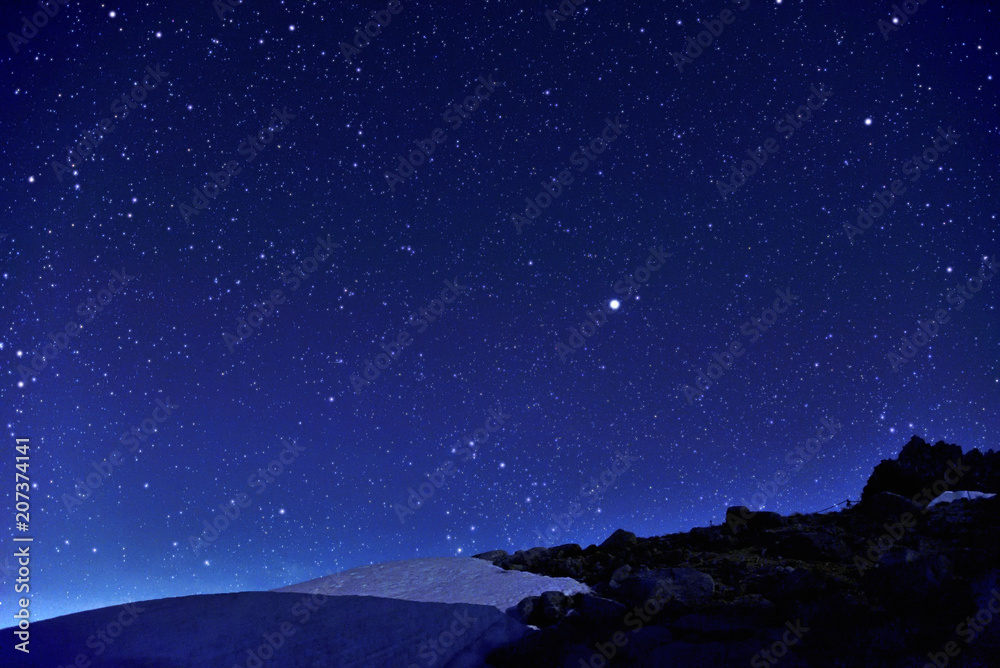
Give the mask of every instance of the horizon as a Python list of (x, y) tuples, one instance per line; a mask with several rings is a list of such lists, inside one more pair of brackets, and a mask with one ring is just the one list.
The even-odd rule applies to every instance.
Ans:
[[(473, 553), (465, 554), (422, 554), (399, 558), (344, 564), (329, 572), (318, 571), (294, 582), (282, 582), (262, 588), (180, 591), (168, 596), (147, 598), (111, 599), (89, 607), (77, 609), (73, 608), (47, 615), (37, 615), (33, 618), (37, 621), (88, 611), (165, 598), (257, 591), (272, 591), (279, 588), (307, 582), (330, 575), (381, 563), (447, 556), (473, 558)], [(723, 507), (720, 520), (709, 519), (707, 524), (697, 524), (672, 530), (646, 534), (623, 526), (613, 530), (606, 535), (583, 541), (574, 540), (574, 535), (566, 535), (565, 539), (510, 547), (508, 552), (513, 553), (518, 550), (527, 550), (534, 547), (551, 547), (567, 544), (577, 544), (585, 548), (591, 545), (599, 545), (617, 529), (624, 529), (644, 538), (686, 533), (695, 528), (725, 525), (726, 507)], [(837, 512), (844, 510), (844, 502), (849, 500), (852, 506), (860, 501), (861, 493), (860, 488), (856, 498), (851, 497), (827, 508), (817, 509), (788, 510), (778, 513), (783, 516), (820, 514), (828, 511)], [(11, 571), (4, 564), (0, 564), (0, 582), (9, 581)], [(756, 508), (745, 503), (734, 503), (729, 505), (747, 505), (751, 512), (767, 511), (776, 512), (771, 506)], [(919, 438), (932, 447), (943, 443), (962, 446), (941, 440), (929, 441), (917, 435), (913, 435), (910, 440)], [(983, 449), (975, 447), (962, 449), (964, 455), (977, 449), (984, 454), (998, 452), (994, 448)], [(968, 489), (960, 485), (950, 491), (960, 491)], [(503, 548), (486, 548), (482, 552)], [(767, 499), (774, 499), (777, 495), (770, 495)], [(553, 521), (551, 526), (556, 526), (557, 522)]]

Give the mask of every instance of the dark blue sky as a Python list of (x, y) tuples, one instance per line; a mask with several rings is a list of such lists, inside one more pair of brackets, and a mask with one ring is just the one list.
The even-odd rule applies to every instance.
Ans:
[[(125, 601), (208, 592), (273, 588), (371, 562), (568, 542), (597, 543), (619, 526), (649, 536), (709, 524), (783, 472), (763, 505), (783, 513), (817, 510), (858, 495), (874, 464), (897, 453), (912, 434), (985, 450), (996, 446), (1000, 389), (999, 279), (957, 298), (997, 252), (997, 12), (986, 3), (928, 1), (884, 40), (877, 23), (892, 13), (892, 3), (708, 2), (651, 8), (588, 0), (562, 22), (545, 16), (558, 2), (480, 3), (473, 8), (407, 1), (348, 62), (341, 47), (386, 1), (354, 6), (244, 2), (223, 14), (202, 0), (171, 7), (70, 3), (26, 41), (0, 48), (2, 220), (0, 224), (0, 399), (10, 446), (2, 470), (13, 471), (14, 438), (32, 439), (33, 606), (39, 618)], [(888, 357), (941, 308), (949, 317), (897, 372)], [(896, 179), (907, 189), (861, 235), (844, 229)], [(723, 32), (679, 70), (673, 58), (728, 7)], [(20, 30), (38, 4), (13, 1), (0, 14), (4, 33)], [(67, 173), (52, 166), (90, 131), (100, 142)], [(825, 418), (838, 426), (807, 462), (786, 454), (816, 435)], [(221, 506), (234, 518), (213, 540), (192, 548)], [(428, 476), (442, 485), (412, 514), (402, 510)], [(590, 311), (601, 324), (578, 350), (566, 352)], [(921, 168), (907, 163), (933, 145), (940, 127), (953, 135)], [(42, 348), (69, 323), (84, 324), (64, 348)], [(100, 485), (77, 504), (66, 500), (89, 473)], [(220, 185), (215, 199), (195, 200), (192, 189), (213, 181)], [(763, 163), (731, 181), (750, 150)], [(393, 360), (377, 359), (382, 342), (402, 345)], [(700, 373), (717, 377), (689, 403)], [(391, 178), (404, 155), (421, 162)], [(256, 301), (266, 314), (242, 328)], [(13, 516), (13, 479), (1, 497)], [(9, 577), (0, 601), (14, 603)], [(527, 196), (546, 208), (525, 213)], [(720, 180), (740, 187), (720, 197)], [(434, 145), (429, 161), (412, 151)]]

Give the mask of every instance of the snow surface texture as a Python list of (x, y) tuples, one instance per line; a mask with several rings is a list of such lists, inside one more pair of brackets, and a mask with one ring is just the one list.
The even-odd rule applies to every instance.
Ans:
[[(31, 623), (30, 655), (14, 650), (12, 629), (3, 630), (5, 640), (0, 646), (0, 666), (15, 668), (53, 668), (77, 665), (99, 668), (329, 668), (339, 667), (466, 668), (483, 665), (491, 649), (519, 640), (529, 629), (491, 606), (418, 602), (369, 597), (326, 597), (295, 593), (251, 592), (162, 599), (134, 604), (138, 612), (123, 630), (117, 623), (124, 609), (119, 605)], [(313, 603), (314, 611), (307, 613), (306, 601)], [(111, 644), (100, 641), (101, 633)]]
[(966, 491), (949, 491), (941, 494), (927, 505), (934, 506), (941, 503), (947, 503), (962, 499), (969, 499), (990, 498), (996, 495), (995, 494), (976, 491)]
[(489, 605), (504, 611), (516, 605), (524, 598), (538, 595), (546, 591), (559, 591), (567, 595), (590, 591), (586, 585), (570, 578), (553, 578), (525, 572), (507, 571), (481, 559), (453, 557), (440, 557), (381, 563), (354, 569), (274, 590), (278, 592), (316, 592), (328, 595), (361, 595), (413, 601)]

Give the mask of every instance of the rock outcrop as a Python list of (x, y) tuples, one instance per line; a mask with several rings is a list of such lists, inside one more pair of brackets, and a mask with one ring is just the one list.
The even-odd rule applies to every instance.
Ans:
[(931, 500), (942, 492), (935, 492), (933, 486), (936, 481), (940, 490), (943, 481), (948, 482), (955, 481), (950, 489), (964, 489), (1000, 494), (1000, 453), (989, 450), (985, 455), (976, 448), (964, 454), (961, 447), (940, 441), (932, 446), (917, 436), (913, 436), (896, 459), (884, 460), (876, 466), (862, 492), (862, 500), (867, 500), (881, 492), (893, 492), (911, 500), (915, 495), (924, 498), (930, 493)]
[(545, 602), (545, 595), (523, 604), (530, 613), (523, 621), (538, 628), (518, 642), (494, 651), (489, 660), (495, 666), (704, 666), (708, 665), (795, 666), (903, 666), (919, 668), (927, 664), (981, 666), (996, 665), (1000, 654), (1000, 498), (955, 501), (930, 507), (922, 489), (968, 488), (997, 492), (995, 454), (962, 453), (960, 448), (942, 443), (930, 446), (915, 437), (897, 459), (881, 462), (869, 480), (861, 503), (836, 513), (784, 516), (736, 507), (726, 510), (726, 524), (646, 539), (620, 529), (599, 545), (569, 545), (478, 555), (503, 568), (578, 579), (591, 587), (592, 592)]

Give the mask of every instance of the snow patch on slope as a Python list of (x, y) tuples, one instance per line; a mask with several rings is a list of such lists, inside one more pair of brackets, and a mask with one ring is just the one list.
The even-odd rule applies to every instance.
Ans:
[(390, 562), (361, 567), (274, 590), (278, 592), (318, 593), (331, 596), (358, 595), (423, 602), (462, 603), (493, 606), (504, 612), (528, 596), (535, 596), (547, 591), (559, 591), (567, 595), (590, 592), (588, 586), (570, 578), (554, 578), (525, 572), (507, 571), (481, 559), (453, 557), (436, 557)]
[(962, 499), (967, 499), (971, 500), (983, 498), (992, 498), (996, 494), (977, 491), (958, 490), (960, 491), (947, 491), (941, 494), (929, 503), (927, 507), (932, 507), (942, 503), (948, 503)]

